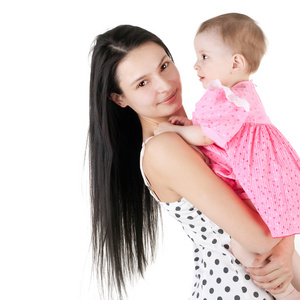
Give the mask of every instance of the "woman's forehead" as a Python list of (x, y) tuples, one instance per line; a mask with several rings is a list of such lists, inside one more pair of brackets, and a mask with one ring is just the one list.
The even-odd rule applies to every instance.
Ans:
[(155, 43), (151, 42), (134, 49), (121, 61), (118, 67), (118, 76), (121, 81), (131, 81), (139, 78), (151, 73), (157, 69), (160, 65), (163, 59), (165, 58), (166, 54), (165, 50), (159, 45)]

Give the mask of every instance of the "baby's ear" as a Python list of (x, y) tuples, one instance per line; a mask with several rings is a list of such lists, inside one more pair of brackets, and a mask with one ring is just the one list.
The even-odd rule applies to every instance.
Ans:
[(247, 62), (244, 56), (240, 54), (234, 54), (233, 57), (233, 62), (232, 71), (235, 72), (245, 71), (247, 68)]
[(123, 107), (123, 108), (127, 106), (127, 105), (123, 99), (123, 97), (119, 94), (115, 93), (111, 93), (109, 99), (113, 101), (115, 103), (121, 107)]

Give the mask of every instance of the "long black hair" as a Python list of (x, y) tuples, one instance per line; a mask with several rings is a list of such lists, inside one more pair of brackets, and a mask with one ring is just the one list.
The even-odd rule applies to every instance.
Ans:
[(159, 206), (152, 198), (144, 184), (139, 167), (139, 159), (142, 142), (142, 128), (137, 114), (130, 107), (122, 108), (109, 99), (111, 93), (122, 94), (117, 77), (117, 68), (120, 62), (132, 50), (148, 42), (154, 42), (161, 46), (172, 60), (170, 52), (161, 40), (155, 35), (139, 27), (128, 25), (121, 25), (96, 37), (92, 50), (91, 72), (90, 79), (90, 112), (89, 145), (90, 183), (92, 227), (93, 263), (98, 277), (106, 277), (109, 291), (116, 289), (121, 299), (125, 290), (126, 278), (133, 279), (135, 274), (143, 275), (149, 259), (154, 258), (158, 225), (160, 214)]

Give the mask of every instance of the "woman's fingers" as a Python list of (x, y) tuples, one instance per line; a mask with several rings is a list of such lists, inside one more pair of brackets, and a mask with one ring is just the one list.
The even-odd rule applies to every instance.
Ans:
[(269, 291), (272, 295), (273, 294), (283, 293), (291, 282), (293, 275), (290, 269), (286, 265), (278, 263), (277, 267), (278, 268), (274, 269), (274, 265), (272, 266), (270, 262), (263, 267), (257, 268), (246, 268), (255, 284), (264, 289)]
[(270, 250), (269, 252), (262, 254), (257, 254), (254, 261), (253, 261), (252, 265), (255, 267), (263, 266), (267, 264), (268, 264), (269, 260), (268, 260), (272, 254), (272, 253)]
[(277, 294), (285, 292), (291, 281), (293, 276), (291, 270), (284, 265), (278, 264), (278, 268), (274, 270), (274, 266), (270, 267), (270, 264), (266, 264), (264, 267), (258, 268), (246, 268), (255, 284), (261, 288), (266, 290), (272, 294)]
[(284, 238), (281, 242), (268, 253), (267, 254), (257, 255), (255, 260), (253, 263), (254, 265), (261, 264), (263, 261), (263, 266), (254, 268), (250, 267), (247, 270), (255, 283), (262, 288), (276, 294), (284, 292), (291, 282), (293, 277), (291, 255), (293, 252), (293, 239), (288, 238)]
[[(252, 277), (253, 280), (255, 284), (261, 288), (266, 290), (275, 295), (275, 294), (284, 293), (287, 288), (289, 284), (289, 282), (281, 280), (283, 279), (281, 278), (279, 278), (275, 275), (276, 278), (274, 280), (266, 281), (266, 280), (265, 276), (264, 278), (255, 277), (257, 278)], [(270, 276), (271, 279), (274, 276)]]

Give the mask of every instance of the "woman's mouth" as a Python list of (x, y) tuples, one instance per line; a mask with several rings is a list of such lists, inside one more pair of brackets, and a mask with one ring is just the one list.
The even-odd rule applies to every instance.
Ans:
[(174, 92), (169, 96), (165, 99), (158, 104), (169, 104), (175, 101), (177, 94), (177, 90), (176, 88), (175, 92)]

